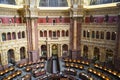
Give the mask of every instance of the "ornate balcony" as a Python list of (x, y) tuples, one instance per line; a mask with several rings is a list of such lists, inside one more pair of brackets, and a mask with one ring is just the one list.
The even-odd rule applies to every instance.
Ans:
[(117, 27), (117, 23), (83, 23), (82, 26), (85, 27)]

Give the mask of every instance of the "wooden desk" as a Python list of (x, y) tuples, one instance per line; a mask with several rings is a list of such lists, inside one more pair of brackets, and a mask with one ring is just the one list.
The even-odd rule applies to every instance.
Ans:
[(76, 76), (77, 75), (77, 71), (73, 69), (69, 68), (68, 68), (64, 70), (63, 73)]
[(36, 77), (46, 74), (46, 70), (37, 70), (33, 72), (33, 76)]

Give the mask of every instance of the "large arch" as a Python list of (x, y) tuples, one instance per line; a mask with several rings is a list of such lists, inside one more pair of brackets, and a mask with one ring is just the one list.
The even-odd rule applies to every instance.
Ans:
[(20, 50), (20, 58), (21, 60), (26, 58), (26, 53), (25, 55), (26, 50), (25, 47), (21, 47)]
[(43, 57), (47, 57), (47, 46), (45, 45), (41, 45), (41, 56)]
[(57, 44), (53, 44), (52, 47), (52, 56), (58, 56), (58, 48)]
[(89, 46), (85, 45), (83, 47), (83, 57), (88, 58), (88, 47)]
[(108, 63), (112, 63), (113, 59), (113, 51), (110, 49), (106, 49), (106, 62)]
[(7, 52), (8, 58), (8, 63), (14, 63), (15, 61), (15, 57), (14, 50), (13, 49), (9, 49)]
[(68, 45), (66, 44), (65, 43), (62, 47), (62, 55), (63, 57), (67, 57), (68, 55)]
[(95, 61), (99, 61), (100, 57), (100, 52), (99, 48), (95, 47), (94, 50), (94, 57)]

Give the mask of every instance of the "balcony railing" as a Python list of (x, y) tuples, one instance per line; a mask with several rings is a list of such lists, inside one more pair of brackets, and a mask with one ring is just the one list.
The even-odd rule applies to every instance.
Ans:
[(120, 2), (119, 0), (103, 0), (99, 1), (91, 1), (90, 5), (95, 5), (102, 4), (115, 3)]
[(96, 27), (94, 26), (99, 27), (117, 27), (117, 23), (83, 23), (82, 26), (86, 27), (84, 26), (88, 27), (86, 26)]
[(70, 25), (70, 23), (40, 23), (37, 25), (49, 25), (51, 26), (56, 25), (54, 26), (59, 25)]
[(5, 26), (3, 27), (8, 26), (25, 26), (27, 24), (23, 23), (10, 23), (6, 24), (0, 23), (0, 26)]
[(57, 41), (55, 40), (60, 41), (65, 40), (69, 40), (69, 37), (47, 37), (49, 38), (44, 37), (40, 37), (39, 40), (42, 41), (50, 41), (54, 40)]
[(106, 23), (108, 22), (100, 23), (96, 23), (92, 22), (94, 23), (81, 23), (84, 25), (116, 25), (117, 23), (116, 22), (112, 23)]

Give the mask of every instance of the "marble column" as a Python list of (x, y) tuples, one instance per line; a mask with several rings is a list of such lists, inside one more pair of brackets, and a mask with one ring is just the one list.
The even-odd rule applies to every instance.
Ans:
[(74, 41), (73, 45), (73, 49), (76, 50), (77, 48), (77, 19), (75, 17), (74, 22), (74, 28), (73, 39), (73, 43)]
[(58, 44), (58, 57), (61, 57), (62, 56), (61, 51), (61, 44)]
[(49, 59), (50, 55), (50, 44), (47, 44), (47, 56)]
[(27, 48), (25, 46), (25, 57), (28, 58)]
[(83, 45), (81, 45), (81, 56), (82, 58), (84, 53), (83, 52)]
[(1, 43), (2, 41), (2, 33), (0, 33), (1, 36), (0, 41)]
[(52, 44), (50, 44), (50, 58), (52, 55)]
[(42, 56), (41, 51), (41, 44), (39, 47), (39, 56)]
[(32, 21), (32, 40), (33, 50), (36, 50), (37, 52), (38, 47), (38, 43), (37, 45), (38, 41), (38, 32), (37, 27), (36, 23), (37, 25), (37, 20), (35, 19), (30, 20)]
[(63, 52), (62, 48), (62, 44), (60, 44), (60, 48), (61, 52), (60, 50), (61, 56), (62, 57)]

